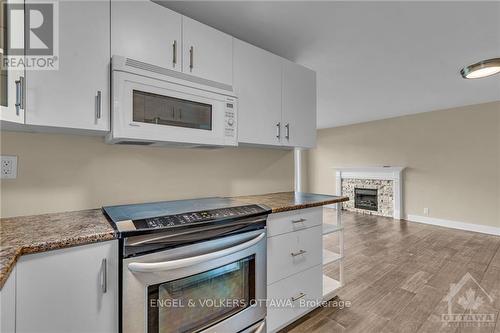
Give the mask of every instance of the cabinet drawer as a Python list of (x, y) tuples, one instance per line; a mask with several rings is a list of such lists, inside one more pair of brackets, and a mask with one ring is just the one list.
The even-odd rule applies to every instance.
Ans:
[(276, 213), (269, 215), (267, 222), (268, 234), (268, 238), (273, 236), (304, 229), (322, 224), (323, 211), (323, 207), (315, 207), (313, 208), (303, 209), (280, 213)]
[[(268, 296), (267, 322), (268, 326), (268, 332), (273, 332), (291, 323), (315, 307), (315, 301), (321, 300), (322, 296), (322, 266), (319, 265), (300, 273), (287, 278), (268, 286), (267, 292)], [(304, 296), (298, 300), (292, 301), (292, 297), (295, 298), (302, 296), (304, 293)]]
[(267, 263), (268, 267), (267, 272), (267, 279), (269, 285), (279, 280), (322, 263), (322, 230), (321, 226), (316, 226), (311, 228), (306, 229), (273, 237), (267, 239)]

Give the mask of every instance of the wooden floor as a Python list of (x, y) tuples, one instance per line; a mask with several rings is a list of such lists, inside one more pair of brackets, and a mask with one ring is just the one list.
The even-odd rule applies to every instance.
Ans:
[[(351, 306), (347, 308), (322, 307), (315, 310), (297, 322), (287, 327), (282, 332), (426, 332), (500, 332), (500, 237), (378, 217), (343, 212), (343, 222), (345, 226), (345, 286), (339, 290), (338, 300), (351, 302)], [(473, 327), (474, 323), (468, 325), (463, 323), (448, 325), (442, 321), (442, 314), (448, 313), (448, 304), (445, 298), (450, 290), (450, 284), (459, 282), (468, 271), (494, 301), (482, 294), (479, 308), (471, 313), (495, 314), (492, 324), (480, 323), (479, 327)], [(325, 248), (335, 250), (335, 236), (325, 236)], [(335, 277), (338, 272), (335, 266), (325, 268), (326, 274)], [(454, 304), (454, 312), (461, 305)], [(462, 308), (461, 313), (470, 313)]]

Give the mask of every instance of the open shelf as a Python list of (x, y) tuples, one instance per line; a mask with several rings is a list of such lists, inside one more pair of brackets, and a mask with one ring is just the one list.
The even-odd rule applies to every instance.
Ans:
[(323, 265), (329, 264), (337, 261), (343, 258), (342, 257), (339, 253), (338, 253), (324, 249), (323, 250)]
[(341, 286), (340, 282), (336, 280), (325, 275), (323, 275), (323, 300), (329, 300), (335, 296), (336, 296), (336, 292), (340, 287)]
[(343, 228), (344, 227), (333, 224), (331, 224), (323, 223), (323, 235), (326, 235), (332, 233), (337, 232), (343, 229)]

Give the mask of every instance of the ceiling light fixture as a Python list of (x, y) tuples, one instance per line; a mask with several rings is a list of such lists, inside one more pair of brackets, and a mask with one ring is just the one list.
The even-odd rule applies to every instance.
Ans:
[(486, 60), (464, 67), (460, 72), (464, 79), (473, 79), (487, 77), (495, 74), (500, 73), (500, 58), (494, 58)]

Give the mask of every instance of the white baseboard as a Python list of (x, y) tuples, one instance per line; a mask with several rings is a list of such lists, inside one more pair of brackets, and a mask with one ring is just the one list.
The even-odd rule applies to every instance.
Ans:
[(450, 228), (463, 230), (475, 232), (500, 236), (500, 228), (491, 226), (475, 224), (461, 222), (449, 220), (430, 217), (424, 216), (413, 215), (409, 214), (406, 219), (411, 222), (416, 222), (426, 224), (433, 225)]

